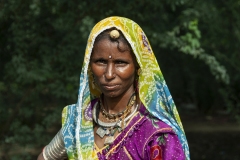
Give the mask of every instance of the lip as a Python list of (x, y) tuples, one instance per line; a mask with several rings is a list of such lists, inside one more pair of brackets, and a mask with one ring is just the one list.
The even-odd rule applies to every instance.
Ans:
[(107, 90), (114, 90), (120, 86), (118, 85), (103, 85), (103, 87)]

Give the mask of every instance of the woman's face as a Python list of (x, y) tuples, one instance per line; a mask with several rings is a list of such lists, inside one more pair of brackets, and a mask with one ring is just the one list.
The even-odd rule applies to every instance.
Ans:
[[(134, 90), (134, 85), (133, 85), (135, 77), (136, 69), (136, 65), (135, 58), (131, 53), (129, 50), (123, 51), (125, 52), (120, 52), (118, 48), (117, 49), (118, 43), (116, 42), (111, 42), (110, 40), (106, 39), (102, 39), (94, 45), (93, 51), (91, 57), (90, 66), (94, 76), (95, 82), (102, 92), (106, 97), (116, 97), (121, 96), (127, 93), (132, 94)], [(121, 42), (119, 45), (122, 44)]]

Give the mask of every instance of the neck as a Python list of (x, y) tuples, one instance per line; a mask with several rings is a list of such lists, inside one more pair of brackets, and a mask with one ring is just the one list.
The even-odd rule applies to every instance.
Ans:
[(124, 110), (125, 110), (130, 98), (134, 92), (134, 90), (135, 89), (131, 88), (130, 89), (126, 91), (126, 92), (119, 96), (115, 97), (109, 97), (103, 96), (104, 103), (104, 107), (106, 111), (111, 114), (115, 114), (120, 112)]

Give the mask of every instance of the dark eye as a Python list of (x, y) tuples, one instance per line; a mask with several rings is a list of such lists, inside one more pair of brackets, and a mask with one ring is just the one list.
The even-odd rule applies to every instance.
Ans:
[(114, 63), (118, 64), (127, 64), (127, 62), (120, 60), (119, 60)]
[(95, 63), (104, 64), (108, 63), (107, 62), (107, 61), (103, 59), (99, 59), (95, 61)]

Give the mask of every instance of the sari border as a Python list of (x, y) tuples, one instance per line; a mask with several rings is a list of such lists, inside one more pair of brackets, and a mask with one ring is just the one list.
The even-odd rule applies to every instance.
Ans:
[(123, 147), (124, 151), (130, 160), (134, 160), (133, 159), (127, 150), (125, 146)]
[(136, 121), (129, 129), (125, 134), (122, 139), (117, 143), (119, 144), (117, 144), (110, 149), (106, 154), (106, 157), (110, 156), (108, 155), (110, 154), (122, 143), (127, 136), (128, 136), (129, 132), (131, 132), (137, 123), (138, 124), (143, 118), (144, 117), (140, 117), (139, 120)]

